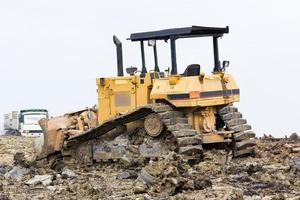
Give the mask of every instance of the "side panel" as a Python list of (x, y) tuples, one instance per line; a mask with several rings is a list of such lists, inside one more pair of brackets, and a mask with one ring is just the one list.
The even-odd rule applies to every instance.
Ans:
[(110, 78), (106, 79), (102, 78), (97, 80), (98, 92), (98, 105), (99, 109), (98, 116), (98, 121), (101, 123), (106, 120), (120, 113), (124, 113), (131, 109), (136, 107), (136, 99), (135, 95), (136, 91), (135, 81), (135, 77), (123, 77), (121, 78)]
[(136, 86), (132, 83), (134, 83), (134, 76), (133, 78), (127, 79), (115, 79), (111, 81), (110, 88), (110, 93), (111, 109), (112, 113), (116, 114), (121, 113), (121, 114), (127, 112), (127, 111), (136, 107), (136, 100), (135, 96), (136, 90)]
[(146, 74), (145, 77), (143, 77), (137, 76), (136, 79), (136, 92), (137, 106), (141, 106), (145, 105), (149, 103), (151, 103), (150, 100), (150, 95), (152, 87), (152, 80), (150, 74)]
[(227, 74), (219, 73), (221, 74), (214, 74), (202, 76), (193, 76), (189, 77), (171, 76), (167, 78), (163, 79), (155, 80), (153, 86), (150, 98), (154, 100), (159, 99), (164, 99), (168, 101), (177, 107), (194, 107), (198, 106), (202, 107), (209, 106), (223, 105), (239, 101), (239, 88), (234, 80), (231, 75)]
[(108, 79), (100, 78), (96, 80), (97, 87), (98, 101), (98, 122), (101, 123), (106, 119), (107, 119), (112, 116), (111, 106), (110, 97), (110, 91), (109, 84), (110, 80)]
[(125, 113), (140, 106), (150, 103), (150, 94), (152, 86), (152, 81), (151, 77), (149, 73), (142, 77), (140, 75), (119, 77), (107, 78), (100, 78), (96, 80), (98, 91), (98, 109), (99, 107), (98, 116), (98, 122), (101, 123), (119, 114)]

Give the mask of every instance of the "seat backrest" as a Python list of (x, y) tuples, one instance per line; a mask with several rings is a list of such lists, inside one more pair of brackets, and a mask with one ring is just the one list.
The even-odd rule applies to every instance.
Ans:
[(182, 75), (185, 76), (199, 76), (200, 74), (200, 65), (198, 64), (192, 64), (187, 67)]

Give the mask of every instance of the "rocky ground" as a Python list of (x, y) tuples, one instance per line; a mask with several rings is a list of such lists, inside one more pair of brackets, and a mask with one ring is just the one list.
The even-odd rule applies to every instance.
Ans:
[(187, 199), (300, 199), (300, 142), (296, 135), (288, 139), (275, 139), (271, 137), (265, 137), (257, 140), (257, 153), (255, 157), (233, 159), (222, 150), (211, 150), (205, 152), (204, 161), (196, 164), (188, 163), (175, 153), (168, 155), (165, 159), (151, 160), (147, 165), (126, 167), (119, 163), (104, 163), (82, 168), (74, 166), (65, 167), (61, 171), (57, 172), (42, 166), (38, 166), (31, 162), (34, 158), (33, 139), (15, 136), (0, 136), (0, 200), (7, 199), (122, 199), (176, 199), (180, 200)]

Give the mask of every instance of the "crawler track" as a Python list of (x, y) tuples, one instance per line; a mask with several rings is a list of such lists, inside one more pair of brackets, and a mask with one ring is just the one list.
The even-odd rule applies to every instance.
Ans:
[(178, 152), (182, 154), (193, 155), (199, 153), (203, 151), (202, 144), (201, 146), (202, 141), (200, 137), (200, 134), (194, 129), (192, 127), (189, 123), (188, 125), (188, 120), (184, 115), (182, 112), (175, 110), (172, 106), (168, 105), (160, 104), (155, 104), (152, 108), (153, 111), (159, 114), (166, 128), (176, 139), (178, 147)]
[(242, 114), (240, 113), (236, 107), (230, 106), (226, 106), (218, 111), (218, 113), (221, 118), (225, 124), (227, 130), (234, 131), (233, 138), (233, 156), (236, 157), (242, 157), (246, 156), (253, 155), (255, 154), (255, 150), (254, 147), (256, 144), (254, 137), (255, 139), (255, 133), (251, 130), (251, 126), (247, 124), (247, 120), (242, 118)]
[(64, 148), (66, 149), (75, 147), (80, 144), (97, 138), (104, 135), (110, 131), (114, 129), (127, 123), (135, 121), (144, 118), (148, 115), (154, 113), (159, 115), (168, 133), (171, 133), (176, 139), (177, 147), (177, 151), (182, 154), (190, 155), (194, 155), (202, 153), (203, 149), (202, 150), (201, 139), (199, 133), (189, 125), (187, 119), (182, 112), (177, 110), (173, 107), (169, 105), (160, 103), (155, 103), (140, 107), (135, 110), (119, 116), (107, 121), (100, 125), (80, 135), (75, 136), (69, 138), (64, 141)]

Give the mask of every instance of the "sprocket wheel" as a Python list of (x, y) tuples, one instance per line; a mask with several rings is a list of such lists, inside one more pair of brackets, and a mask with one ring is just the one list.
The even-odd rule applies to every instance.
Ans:
[(164, 126), (164, 125), (159, 115), (155, 113), (151, 113), (153, 114), (149, 114), (145, 119), (144, 123), (144, 127), (148, 135), (152, 137), (156, 137), (160, 135), (162, 133)]

